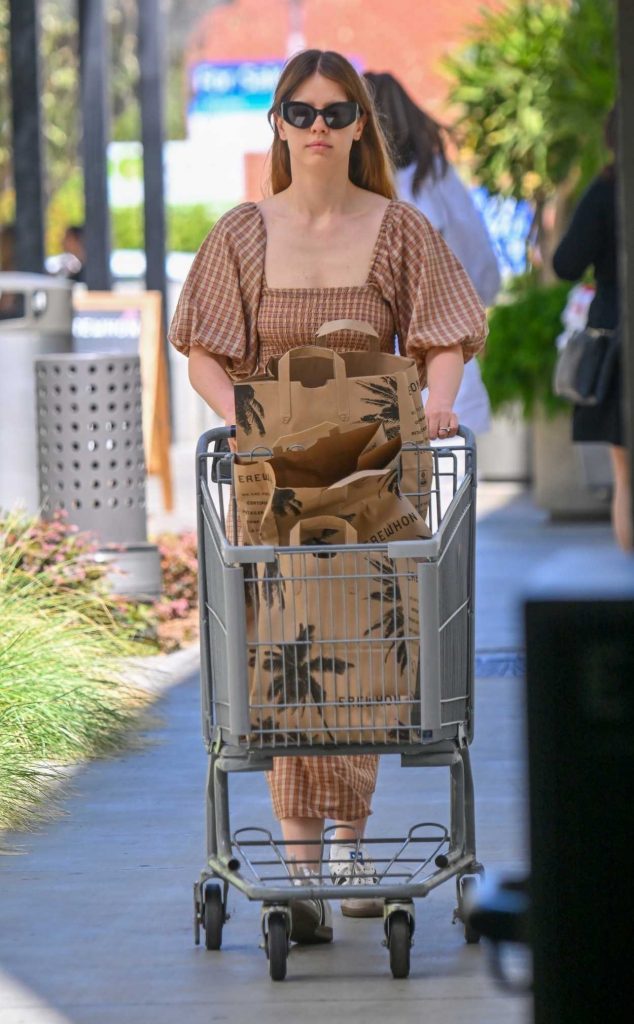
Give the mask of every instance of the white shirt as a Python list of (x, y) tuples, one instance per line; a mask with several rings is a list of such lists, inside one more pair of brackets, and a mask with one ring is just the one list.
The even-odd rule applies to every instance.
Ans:
[(397, 172), (396, 183), (399, 196), (419, 209), (439, 232), (466, 270), (483, 304), (488, 307), (493, 303), (501, 285), (501, 280), (494, 248), (483, 220), (469, 192), (452, 166), (448, 165), (445, 174), (441, 176), (442, 166), (440, 160), (436, 157), (436, 178), (429, 174), (415, 197), (412, 192), (415, 164)]
[[(467, 189), (450, 164), (442, 177), (440, 159), (436, 158), (438, 178), (428, 175), (415, 197), (412, 192), (415, 164), (397, 171), (396, 182), (399, 196), (419, 209), (439, 232), (462, 264), (482, 302), (487, 306), (493, 303), (500, 287), (501, 281), (496, 255), (484, 222)], [(462, 381), (454, 406), (459, 421), (478, 434), (490, 430), (490, 404), (477, 361), (473, 359), (466, 364)]]

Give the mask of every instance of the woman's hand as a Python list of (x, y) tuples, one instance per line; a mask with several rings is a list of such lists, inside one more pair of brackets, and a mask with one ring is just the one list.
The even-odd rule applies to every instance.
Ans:
[(452, 408), (460, 385), (464, 364), (461, 346), (457, 345), (429, 350), (427, 354), (427, 377), (429, 393), (425, 408), (430, 440), (444, 440), (455, 436), (458, 429), (458, 419)]
[(425, 408), (426, 417), (429, 433), (429, 439), (434, 440), (438, 439), (443, 440), (455, 436), (459, 426), (457, 417), (448, 402), (442, 399), (436, 400), (430, 392)]

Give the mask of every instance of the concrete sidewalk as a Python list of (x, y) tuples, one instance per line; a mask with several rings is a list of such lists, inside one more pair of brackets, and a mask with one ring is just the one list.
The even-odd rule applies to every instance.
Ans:
[[(270, 983), (264, 954), (259, 948), (259, 909), (236, 894), (230, 898), (231, 919), (225, 927), (222, 952), (212, 954), (193, 946), (191, 930), (191, 882), (198, 876), (204, 860), (203, 797), (205, 758), (200, 736), (198, 681), (195, 675), (167, 692), (159, 706), (163, 721), (143, 750), (85, 767), (75, 777), (63, 816), (35, 834), (4, 837), (18, 852), (0, 859), (0, 1000), (2, 1024), (204, 1024), (223, 1021), (343, 1021), (441, 1024), (526, 1024), (530, 1018), (529, 1001), (501, 994), (490, 978), (484, 947), (466, 947), (459, 926), (450, 924), (456, 894), (450, 882), (419, 903), (411, 976), (406, 982), (391, 979), (380, 921), (347, 921), (335, 910), (336, 939), (332, 946), (292, 950), (286, 983)], [(525, 796), (519, 595), (530, 568), (568, 546), (587, 548), (589, 565), (613, 546), (608, 525), (551, 526), (518, 489), (486, 486), (481, 487), (478, 547), (478, 681), (476, 705), (476, 741), (472, 749), (476, 789), (478, 856), (488, 869), (512, 869), (526, 863)], [(448, 773), (446, 769), (402, 770), (396, 758), (383, 758), (370, 834), (393, 834), (418, 820), (447, 820)], [(251, 774), (232, 779), (233, 828), (254, 823), (273, 826), (264, 778)]]

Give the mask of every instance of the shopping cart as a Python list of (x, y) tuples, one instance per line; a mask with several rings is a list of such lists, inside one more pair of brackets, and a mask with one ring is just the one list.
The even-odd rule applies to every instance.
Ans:
[[(474, 631), (475, 448), (473, 435), (462, 427), (455, 443), (432, 450), (433, 471), (427, 494), (409, 496), (413, 503), (425, 498), (430, 539), (316, 547), (239, 546), (239, 522), (231, 482), (234, 456), (226, 449), (230, 427), (205, 432), (197, 447), (197, 484), (201, 635), (201, 685), (203, 734), (209, 758), (206, 797), (208, 863), (194, 887), (194, 937), (198, 945), (202, 928), (207, 949), (220, 950), (230, 885), (262, 905), (263, 944), (274, 981), (286, 976), (292, 899), (341, 899), (341, 889), (331, 882), (324, 847), (332, 839), (324, 833), (313, 858), (320, 863), (317, 884), (298, 886), (292, 844), (255, 825), (231, 832), (228, 784), (229, 772), (270, 770), (273, 757), (371, 753), (400, 754), (402, 767), (447, 766), (450, 774), (450, 825), (415, 822), (405, 835), (365, 838), (378, 872), (378, 883), (346, 886), (346, 898), (384, 899), (384, 933), (393, 977), (407, 977), (415, 921), (414, 902), (453, 877), (458, 892), (454, 920), (461, 921), (468, 944), (480, 938), (468, 921), (468, 907), (484, 868), (476, 861), (473, 782), (468, 748), (473, 736)], [(319, 687), (332, 625), (326, 609), (315, 637), (275, 636), (281, 620), (253, 615), (254, 604), (266, 609), (274, 589), (283, 583), (289, 557), (294, 558), (292, 601), (316, 584), (307, 560), (321, 557), (320, 587), (329, 555), (343, 554), (359, 595), (380, 594), (381, 613), (373, 624), (371, 641), (357, 614), (347, 616), (353, 627), (343, 641), (358, 653), (372, 642), (374, 654), (365, 664), (387, 677), (373, 680), (386, 699), (375, 699), (362, 731), (346, 719), (345, 672), (338, 681), (337, 709)], [(413, 589), (416, 598), (406, 617), (400, 615), (398, 641), (416, 645), (417, 659), (409, 658), (400, 687), (396, 728), (387, 653), (393, 649), (399, 594)], [(275, 716), (270, 715), (272, 696), (254, 677), (263, 649), (270, 660), (273, 649), (287, 681), (275, 687)], [(312, 675), (310, 707), (299, 690), (299, 662), (303, 657)], [(407, 459), (420, 459), (429, 448), (406, 445)], [(363, 695), (348, 693), (350, 709), (363, 700)], [(321, 645), (315, 657), (308, 653), (308, 643)], [(376, 657), (377, 642), (387, 655)], [(377, 638), (377, 621), (384, 630)]]

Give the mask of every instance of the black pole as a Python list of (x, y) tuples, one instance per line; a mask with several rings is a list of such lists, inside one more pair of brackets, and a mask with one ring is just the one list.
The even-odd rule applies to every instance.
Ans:
[(109, 290), (112, 286), (110, 267), (110, 224), (107, 179), (107, 145), (109, 138), (109, 109), (107, 83), (108, 34), (104, 13), (104, 0), (78, 0), (79, 26), (83, 165), (84, 173), (85, 217), (86, 282), (91, 290)]
[[(629, 448), (630, 480), (634, 487), (634, 7), (630, 0), (619, 0), (617, 37), (619, 72), (619, 115), (617, 156), (618, 166), (620, 250), (620, 291), (621, 295), (620, 316), (622, 343), (624, 395), (624, 417), (626, 442)], [(634, 500), (631, 504), (632, 529), (634, 537)]]
[(163, 316), (166, 317), (166, 282), (165, 259), (166, 241), (163, 160), (163, 102), (162, 91), (164, 62), (161, 7), (159, 0), (139, 0), (138, 15), (138, 38), (140, 73), (141, 130), (143, 151), (144, 187), (144, 213), (146, 268), (146, 288), (161, 291), (163, 299)]
[(16, 201), (16, 249), (15, 256), (16, 268), (21, 271), (40, 273), (44, 271), (44, 201), (40, 115), (39, 58), (39, 0), (10, 0), (10, 39), (13, 149), (13, 171)]

